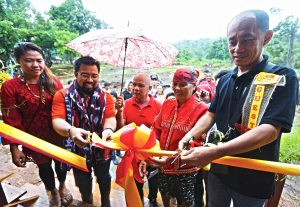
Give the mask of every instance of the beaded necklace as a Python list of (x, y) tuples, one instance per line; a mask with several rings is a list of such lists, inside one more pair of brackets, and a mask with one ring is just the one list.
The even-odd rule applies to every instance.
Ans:
[(20, 80), (24, 83), (25, 83), (26, 86), (29, 92), (35, 97), (40, 99), (43, 104), (45, 104), (44, 89), (43, 85), (42, 87), (40, 96), (35, 94), (31, 89), (25, 79), (26, 78), (23, 78), (19, 77)]

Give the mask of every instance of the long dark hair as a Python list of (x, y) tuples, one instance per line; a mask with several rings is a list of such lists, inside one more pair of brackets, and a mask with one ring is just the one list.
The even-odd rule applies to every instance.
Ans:
[[(45, 64), (43, 72), (40, 74), (38, 82), (38, 87), (41, 94), (42, 94), (43, 89), (48, 92), (51, 96), (53, 96), (57, 90), (57, 89), (56, 77), (46, 65)], [(33, 43), (29, 42), (23, 42), (17, 44), (14, 49), (14, 55), (18, 63), (19, 61), (19, 59), (28, 51), (35, 51), (41, 54), (44, 60), (45, 58), (45, 57), (44, 53), (40, 47)]]

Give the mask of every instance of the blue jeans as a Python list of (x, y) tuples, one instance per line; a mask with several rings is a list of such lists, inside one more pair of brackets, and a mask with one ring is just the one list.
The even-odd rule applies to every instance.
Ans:
[[(94, 169), (94, 175), (96, 176), (100, 191), (101, 195), (101, 206), (104, 207), (109, 207), (110, 205), (110, 199), (109, 197), (111, 189), (111, 176), (109, 172), (111, 160), (109, 159), (110, 160), (105, 160), (97, 161), (97, 163), (92, 166)], [(80, 192), (82, 197), (82, 201), (91, 204), (93, 203), (92, 187), (92, 183), (93, 177), (91, 172), (86, 172), (73, 168), (73, 172), (76, 186), (78, 186)]]
[(221, 180), (212, 173), (209, 173), (208, 178), (208, 206), (211, 207), (230, 207), (231, 201), (233, 202), (233, 207), (263, 207), (266, 200), (267, 199), (260, 199), (252, 197), (249, 197), (238, 193), (228, 188), (223, 184)]

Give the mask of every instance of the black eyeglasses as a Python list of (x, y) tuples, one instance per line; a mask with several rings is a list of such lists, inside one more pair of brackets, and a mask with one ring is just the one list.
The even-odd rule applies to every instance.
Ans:
[(82, 78), (84, 79), (88, 79), (90, 77), (95, 80), (96, 79), (98, 79), (99, 75), (100, 74), (95, 74), (83, 73), (79, 73)]

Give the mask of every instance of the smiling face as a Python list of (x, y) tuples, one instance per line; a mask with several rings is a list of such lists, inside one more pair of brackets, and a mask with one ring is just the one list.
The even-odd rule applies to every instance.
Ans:
[(76, 79), (78, 84), (82, 89), (83, 93), (86, 95), (90, 95), (93, 91), (98, 85), (99, 84), (98, 82), (99, 74), (98, 69), (96, 65), (89, 65), (81, 64), (79, 68), (78, 72), (75, 72)]
[(262, 61), (263, 58), (262, 55), (263, 48), (266, 43), (265, 38), (265, 32), (260, 31), (258, 28), (255, 16), (252, 14), (245, 14), (245, 15), (237, 17), (232, 21), (228, 28), (227, 37), (228, 35), (228, 48), (231, 56), (235, 65), (236, 65), (242, 70), (248, 70), (252, 68), (256, 64)]
[(37, 51), (31, 50), (29, 50), (25, 52), (17, 59), (17, 61), (20, 65), (23, 72), (24, 76), (26, 80), (37, 79), (38, 79), (40, 75), (44, 70), (45, 65), (44, 60), (42, 54), (41, 54)]
[(174, 82), (173, 80), (172, 88), (174, 92), (176, 98), (178, 102), (179, 106), (183, 103), (190, 99), (193, 94), (193, 92), (195, 89), (195, 84), (193, 84), (186, 82)]

